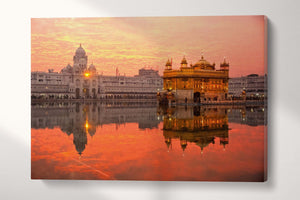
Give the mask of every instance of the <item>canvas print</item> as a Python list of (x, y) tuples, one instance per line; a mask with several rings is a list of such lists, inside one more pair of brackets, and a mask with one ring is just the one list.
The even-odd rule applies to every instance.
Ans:
[(31, 18), (31, 179), (131, 180), (164, 181), (228, 181), (261, 182), (267, 180), (267, 76), (267, 20), (265, 16), (193, 16), (188, 17), (141, 17), (97, 18)]

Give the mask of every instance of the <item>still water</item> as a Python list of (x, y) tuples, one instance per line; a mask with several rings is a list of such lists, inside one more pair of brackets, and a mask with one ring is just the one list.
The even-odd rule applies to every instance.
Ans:
[(167, 107), (157, 107), (156, 102), (132, 103), (113, 102), (83, 103), (66, 102), (68, 103), (55, 103), (33, 104), (31, 109), (32, 113), (31, 124), (31, 178), (36, 179), (88, 179), (111, 180), (153, 180), (176, 181), (263, 181), (266, 174), (266, 140), (266, 129), (267, 125), (266, 116), (266, 107), (260, 106), (253, 107), (237, 106), (212, 106), (190, 107), (185, 106)]

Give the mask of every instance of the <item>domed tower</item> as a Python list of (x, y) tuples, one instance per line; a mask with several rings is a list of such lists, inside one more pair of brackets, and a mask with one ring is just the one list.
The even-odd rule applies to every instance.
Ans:
[(230, 63), (226, 62), (226, 58), (224, 56), (224, 60), (223, 63), (220, 64), (220, 70), (227, 70), (228, 72), (229, 68), (229, 64)]
[(66, 71), (69, 73), (72, 73), (73, 71), (73, 69), (71, 65), (69, 63), (66, 67)]
[(184, 56), (181, 62), (181, 68), (186, 68), (188, 63), (187, 62), (186, 58), (184, 57), (186, 56)]
[(210, 70), (214, 70), (215, 68), (215, 64), (211, 64), (206, 60), (204, 59), (203, 55), (202, 55), (200, 60), (194, 65), (193, 64), (194, 69), (201, 69)]
[(165, 66), (165, 70), (172, 70), (172, 62), (170, 62), (169, 58), (168, 61), (167, 61)]
[(61, 70), (62, 73), (72, 73), (73, 71), (73, 69), (71, 65), (69, 63), (66, 67)]
[(81, 44), (80, 45), (77, 49), (73, 58), (74, 66), (74, 68), (77, 67), (81, 70), (79, 71), (83, 71), (87, 69), (87, 66), (88, 58), (85, 51), (82, 47)]
[(220, 145), (223, 145), (223, 150), (225, 150), (225, 146), (229, 143), (228, 141), (228, 137), (220, 137)]
[[(69, 63), (66, 67), (61, 70), (61, 73), (70, 73), (68, 71)], [(70, 67), (72, 68), (71, 65)]]
[(88, 71), (92, 74), (96, 74), (96, 68), (93, 64), (93, 63), (89, 66)]
[(95, 135), (96, 131), (96, 126), (90, 126), (92, 127), (88, 130), (90, 131), (88, 132), (91, 137), (93, 137)]
[(87, 137), (86, 133), (82, 130), (80, 129), (76, 129), (78, 130), (74, 130), (73, 137), (73, 144), (75, 145), (76, 151), (77, 151), (79, 155), (81, 155), (83, 151), (84, 151), (87, 144)]
[(165, 142), (167, 146), (169, 152), (170, 146), (171, 144), (172, 146), (172, 139), (168, 137), (169, 138), (165, 138)]
[(180, 144), (183, 151), (185, 151), (185, 150), (187, 146), (187, 141), (185, 140), (180, 140)]

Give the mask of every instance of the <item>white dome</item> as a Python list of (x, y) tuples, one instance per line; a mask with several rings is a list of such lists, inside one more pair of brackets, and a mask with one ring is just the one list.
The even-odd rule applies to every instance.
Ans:
[(66, 67), (66, 69), (72, 69), (72, 67), (69, 63)]
[(88, 69), (90, 72), (95, 73), (96, 71), (96, 67), (92, 64), (91, 64)]
[(80, 43), (80, 47), (78, 47), (75, 54), (78, 56), (85, 56), (86, 52), (85, 51), (82, 47)]
[(95, 67), (92, 63), (89, 67), (91, 69), (95, 69)]

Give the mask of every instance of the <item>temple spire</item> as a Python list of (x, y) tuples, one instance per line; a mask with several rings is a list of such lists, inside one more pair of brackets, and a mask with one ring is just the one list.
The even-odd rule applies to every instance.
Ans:
[(202, 49), (201, 54), (201, 58), (203, 61), (204, 57), (204, 49)]

